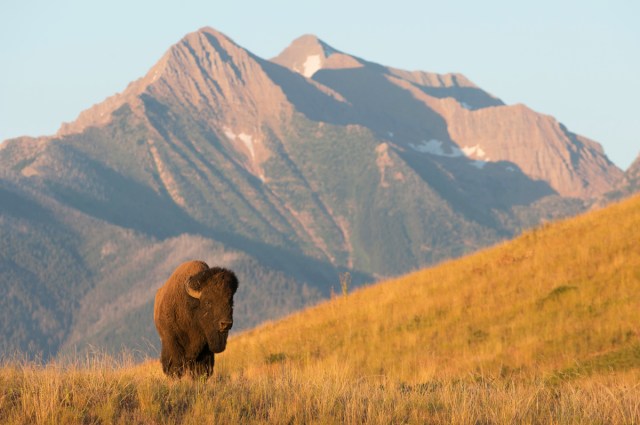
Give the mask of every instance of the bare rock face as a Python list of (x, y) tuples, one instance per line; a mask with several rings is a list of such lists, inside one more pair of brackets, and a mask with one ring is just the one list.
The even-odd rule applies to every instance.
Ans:
[(437, 142), (458, 150), (472, 160), (486, 162), (511, 162), (532, 179), (547, 182), (559, 195), (584, 199), (597, 196), (615, 188), (624, 174), (606, 156), (598, 143), (571, 132), (551, 116), (540, 114), (522, 105), (509, 106), (476, 86), (461, 74), (438, 74), (419, 71), (405, 71), (379, 65), (341, 52), (310, 34), (297, 39), (271, 62), (285, 67), (309, 79), (308, 84), (293, 84), (290, 75), (282, 82), (282, 73), (236, 44), (226, 36), (210, 28), (205, 28), (186, 36), (169, 50), (146, 76), (130, 84), (126, 90), (83, 112), (74, 123), (63, 124), (57, 136), (79, 133), (90, 126), (101, 126), (110, 122), (113, 112), (125, 105), (145, 120), (145, 108), (153, 108), (158, 102), (176, 104), (202, 118), (213, 131), (223, 135), (233, 143), (250, 172), (264, 180), (262, 165), (271, 154), (264, 143), (266, 129), (280, 136), (296, 110), (311, 118), (338, 124), (357, 124), (371, 129), (381, 138), (385, 138), (405, 149)]
[(631, 179), (639, 179), (640, 177), (640, 153), (637, 158), (635, 160), (630, 166), (626, 172), (626, 176)]
[(316, 72), (321, 69), (342, 69), (357, 68), (365, 66), (365, 62), (359, 59), (336, 50), (313, 35), (304, 35), (296, 40), (287, 48), (271, 61), (288, 68), (309, 78), (313, 77)]
[(640, 191), (640, 154), (638, 156), (628, 169), (614, 191), (607, 193), (605, 198), (612, 200), (618, 200), (634, 194)]
[(587, 198), (601, 195), (615, 186), (622, 176), (622, 172), (607, 158), (599, 144), (582, 136), (573, 133), (551, 116), (540, 114), (523, 105), (504, 106), (471, 111), (450, 104), (439, 109), (447, 119), (449, 131), (453, 140), (464, 150), (472, 151), (475, 158), (487, 161), (508, 161), (518, 165), (524, 173), (533, 179), (547, 181), (561, 196)]
[(103, 102), (81, 113), (76, 122), (63, 124), (57, 135), (61, 136), (80, 132), (90, 126), (104, 125), (111, 120), (113, 112), (126, 104), (139, 115), (145, 115), (145, 99), (151, 98), (159, 102), (167, 102), (215, 118), (217, 123), (226, 120), (230, 126), (238, 122), (253, 122), (253, 127), (260, 127), (263, 123), (281, 119), (288, 112), (285, 98), (281, 89), (270, 80), (259, 63), (260, 59), (238, 46), (226, 36), (207, 27), (187, 35), (179, 42), (170, 48), (155, 66), (142, 78), (130, 84), (124, 92), (110, 97)]
[(624, 177), (619, 185), (619, 189), (627, 196), (640, 191), (640, 153), (635, 160), (630, 166), (625, 173)]
[[(340, 94), (357, 110), (352, 120), (373, 129), (403, 146), (447, 146), (480, 163), (510, 162), (532, 179), (547, 182), (559, 195), (585, 199), (598, 196), (612, 189), (620, 181), (623, 173), (606, 156), (598, 143), (571, 132), (553, 117), (535, 112), (523, 105), (509, 106), (476, 86), (461, 74), (438, 74), (419, 71), (405, 71), (374, 64), (338, 51), (315, 37), (308, 35), (296, 40), (278, 56), (273, 61), (326, 85)], [(390, 83), (410, 96), (405, 96), (389, 88)], [(389, 116), (388, 131), (379, 127)], [(375, 104), (384, 105), (376, 111)]]

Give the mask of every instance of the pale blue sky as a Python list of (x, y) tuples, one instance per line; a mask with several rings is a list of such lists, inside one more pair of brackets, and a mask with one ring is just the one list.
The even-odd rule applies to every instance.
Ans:
[(305, 2), (300, 0), (224, 1), (183, 0), (174, 2), (137, 0), (83, 1), (75, 0), (0, 0), (0, 140), (23, 135), (48, 135), (56, 132), (61, 122), (74, 120), (81, 111), (124, 89), (129, 82), (144, 75), (164, 52), (187, 33), (211, 25), (263, 59), (273, 57), (300, 35), (311, 32), (338, 49), (372, 61), (402, 69), (462, 73), (484, 89), (510, 104), (523, 103), (540, 112), (554, 116), (571, 130), (600, 142), (611, 159), (625, 169), (640, 151), (640, 1), (634, 0), (540, 0), (533, 2), (487, 0), (481, 1), (373, 0)]

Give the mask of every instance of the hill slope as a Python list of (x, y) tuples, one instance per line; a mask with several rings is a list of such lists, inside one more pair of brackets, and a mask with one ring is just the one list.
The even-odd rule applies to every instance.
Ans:
[(501, 374), (519, 373), (548, 376), (553, 373), (560, 376), (640, 367), (640, 317), (638, 288), (640, 284), (640, 196), (573, 219), (547, 225), (525, 233), (513, 241), (446, 263), (366, 288), (232, 338), (222, 360), (225, 370), (260, 370), (270, 363), (289, 362), (319, 370), (341, 367), (357, 376), (378, 375), (418, 382), (440, 376), (463, 376), (468, 373)]
[(120, 361), (94, 354), (68, 363), (33, 364), (14, 360), (0, 364), (0, 419), (7, 424), (40, 423), (340, 423), (349, 424), (568, 423), (630, 424), (640, 421), (640, 344), (638, 336), (638, 285), (640, 281), (640, 254), (637, 247), (640, 234), (640, 196), (569, 221), (551, 224), (529, 232), (513, 241), (458, 260), (361, 290), (232, 338), (225, 352), (217, 355), (215, 374), (209, 381), (166, 378), (157, 359), (134, 365), (124, 355)]

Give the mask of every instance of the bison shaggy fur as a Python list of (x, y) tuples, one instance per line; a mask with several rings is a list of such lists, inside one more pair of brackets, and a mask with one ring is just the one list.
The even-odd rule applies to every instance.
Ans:
[(238, 286), (238, 280), (232, 271), (217, 267), (210, 268), (207, 264), (201, 261), (189, 261), (178, 267), (156, 294), (154, 306), (154, 321), (161, 340), (161, 362), (164, 373), (172, 377), (181, 377), (187, 370), (192, 377), (203, 376), (207, 378), (212, 374), (214, 365), (214, 354), (225, 350), (229, 331), (233, 323), (233, 298)]

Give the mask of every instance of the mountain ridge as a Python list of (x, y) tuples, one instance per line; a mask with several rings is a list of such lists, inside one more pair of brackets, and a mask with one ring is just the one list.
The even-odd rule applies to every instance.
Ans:
[[(506, 105), (499, 99), (480, 89), (461, 74), (436, 74), (419, 71), (404, 71), (368, 62), (346, 54), (328, 45), (314, 36), (304, 36), (296, 40), (272, 61), (326, 85), (345, 96), (345, 89), (349, 86), (357, 86), (362, 80), (377, 78), (379, 86), (387, 81), (409, 92), (416, 101), (423, 103), (444, 119), (447, 128), (421, 142), (434, 140), (443, 145), (449, 145), (475, 160), (509, 161), (515, 163), (531, 178), (548, 181), (557, 192), (565, 196), (586, 198), (609, 191), (621, 177), (622, 173), (606, 156), (600, 145), (588, 139), (570, 132), (552, 117), (539, 114), (522, 105)], [(539, 148), (533, 161), (520, 153), (514, 152), (513, 146), (527, 145), (527, 137), (532, 134), (537, 137), (535, 143)], [(506, 114), (510, 114), (506, 124), (519, 132), (506, 134), (496, 130), (495, 125), (485, 126), (485, 122), (497, 123), (499, 129)], [(371, 114), (371, 104), (383, 102), (393, 95), (389, 94), (385, 97), (375, 98), (367, 97), (360, 101), (368, 110), (364, 114)], [(327, 61), (334, 56), (349, 57), (351, 62), (349, 66), (334, 66)], [(372, 122), (381, 121), (381, 113), (371, 117), (355, 119), (370, 127), (376, 127)], [(304, 72), (300, 65), (315, 57), (320, 58), (314, 62), (313, 72)], [(379, 128), (378, 137), (397, 135), (400, 131)], [(421, 143), (415, 134), (406, 134), (400, 137), (414, 140), (409, 146)], [(338, 80), (330, 75), (340, 72), (346, 76)], [(355, 96), (362, 97), (363, 93), (355, 93), (348, 101), (353, 105)], [(548, 170), (557, 170), (554, 174)]]
[[(552, 118), (550, 123), (535, 124), (542, 116), (521, 105), (507, 106), (498, 99), (479, 89), (461, 74), (435, 74), (418, 71), (409, 72), (377, 65), (343, 53), (310, 34), (297, 39), (272, 61), (299, 73), (300, 55), (310, 57), (309, 49), (320, 49), (324, 54), (323, 60), (339, 55), (350, 58), (361, 67), (381, 70), (392, 83), (413, 92), (412, 96), (444, 117), (451, 134), (442, 130), (434, 140), (461, 148), (465, 153), (470, 152), (473, 159), (480, 160), (489, 158), (514, 162), (530, 177), (550, 181), (554, 189), (565, 196), (587, 197), (610, 190), (623, 174), (606, 157), (597, 143), (572, 133)], [(258, 122), (250, 132), (259, 133), (257, 129), (265, 119), (271, 131), (278, 132), (276, 121), (283, 115), (292, 113), (282, 88), (266, 82), (264, 66), (251, 60), (258, 57), (248, 54), (240, 62), (251, 68), (252, 79), (261, 79), (250, 93), (267, 93), (261, 98), (233, 99), (235, 91), (227, 85), (223, 92), (217, 81), (243, 82), (238, 68), (227, 66), (226, 75), (218, 76), (211, 70), (224, 68), (230, 63), (229, 48), (236, 54), (245, 51), (227, 37), (208, 26), (186, 36), (168, 51), (146, 76), (133, 83), (121, 94), (112, 96), (102, 103), (85, 111), (74, 123), (63, 125), (58, 133), (59, 136), (82, 130), (92, 124), (104, 124), (115, 108), (129, 103), (134, 111), (140, 107), (140, 95), (145, 92), (155, 97), (164, 95), (167, 90), (186, 94), (180, 101), (195, 106), (205, 103), (210, 107), (221, 104), (216, 100), (216, 93), (255, 110), (238, 117), (229, 111), (217, 110), (218, 115), (230, 114), (227, 135), (244, 135), (238, 146), (248, 156), (262, 158), (268, 154), (259, 142), (255, 142), (248, 129), (241, 131), (233, 128), (234, 123), (253, 120)], [(548, 175), (542, 164), (548, 163), (553, 156), (548, 154), (533, 161), (527, 160), (520, 155), (499, 153), (513, 151), (507, 146), (521, 143), (523, 136), (516, 134), (507, 139), (482, 125), (484, 121), (494, 122), (507, 111), (513, 116), (507, 121), (522, 120), (522, 134), (530, 134), (530, 122), (534, 122), (534, 128), (539, 128), (540, 146), (545, 146), (545, 140), (567, 139), (551, 149), (562, 150), (562, 162), (547, 168), (560, 170), (556, 175)], [(314, 79), (314, 87), (340, 102), (348, 102), (336, 87), (319, 77)], [(589, 163), (576, 170), (576, 152), (564, 147), (570, 138), (573, 146), (583, 146)], [(471, 106), (468, 96), (463, 99), (450, 91), (470, 89), (484, 96), (482, 103)], [(362, 124), (362, 117), (342, 118), (332, 117), (340, 124), (350, 123)], [(215, 63), (209, 62), (206, 67), (196, 58), (201, 57), (209, 58), (212, 51), (219, 51)], [(164, 86), (162, 76), (166, 65), (170, 64), (170, 72), (175, 79)], [(603, 179), (597, 174), (587, 175), (589, 167), (602, 168), (610, 178)], [(471, 113), (491, 106), (504, 106), (508, 109), (498, 112), (484, 111), (479, 115)], [(313, 74), (333, 69), (344, 70), (350, 67), (326, 67), (321, 62)], [(185, 82), (178, 79), (182, 72), (188, 75), (200, 75)], [(207, 87), (207, 78), (217, 90), (199, 91), (198, 87)], [(379, 129), (377, 137), (398, 132)], [(256, 107), (261, 111), (276, 110), (266, 116), (256, 113)], [(259, 160), (253, 165), (254, 173), (260, 175)], [(460, 108), (445, 100), (450, 98), (457, 99)], [(425, 90), (426, 97), (421, 99), (419, 90)], [(341, 115), (354, 115), (343, 108)], [(371, 122), (365, 122), (365, 126), (372, 127)], [(586, 186), (584, 180), (589, 180), (591, 184)], [(435, 93), (442, 89), (450, 92)], [(477, 143), (479, 138), (485, 146)], [(486, 154), (489, 149), (494, 156)]]

